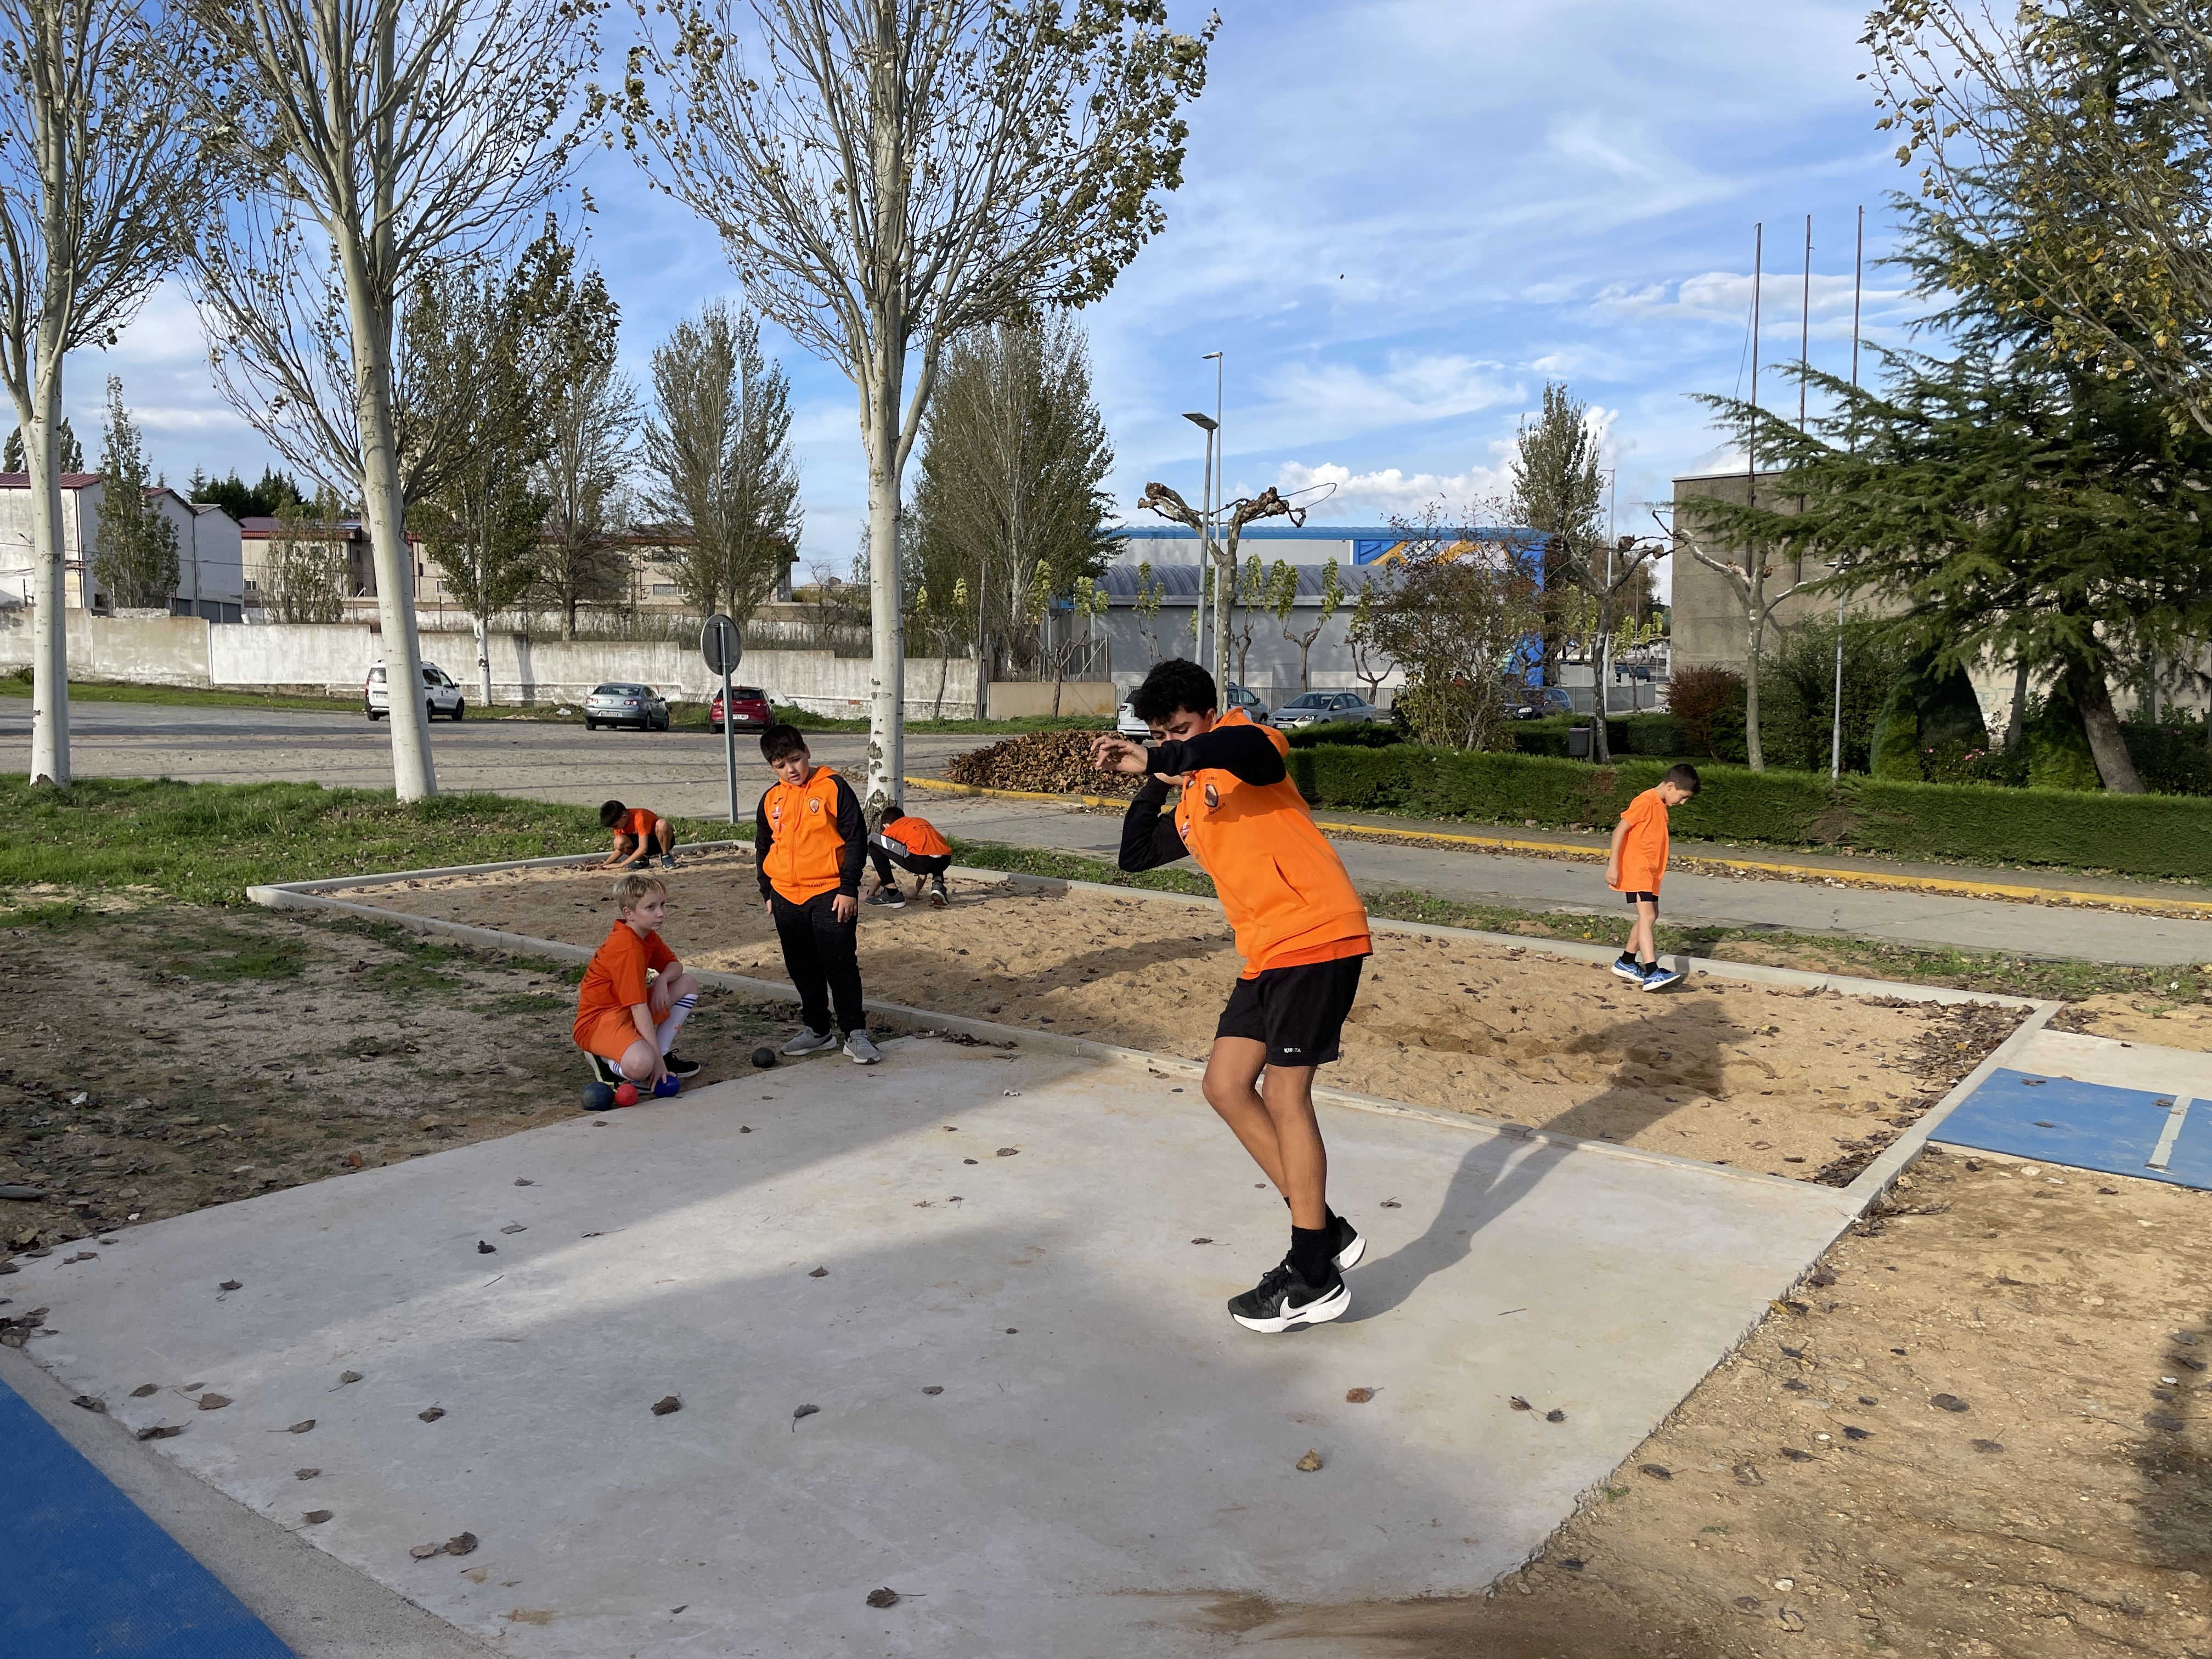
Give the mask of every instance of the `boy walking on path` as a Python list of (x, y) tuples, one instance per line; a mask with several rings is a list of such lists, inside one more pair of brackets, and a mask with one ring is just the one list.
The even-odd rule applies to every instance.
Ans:
[(617, 879), (613, 890), (619, 916), (588, 965), (581, 982), (572, 1036), (578, 1047), (592, 1058), (599, 1080), (613, 1086), (627, 1081), (646, 1094), (674, 1094), (679, 1079), (695, 1075), (701, 1066), (672, 1052), (677, 1033), (696, 1005), (699, 986), (659, 935), (666, 903), (665, 886), (655, 877), (631, 872)]
[(613, 833), (613, 851), (599, 868), (611, 868), (623, 866), (639, 870), (647, 869), (657, 848), (663, 868), (674, 869), (672, 824), (649, 809), (628, 807), (620, 800), (611, 799), (604, 802), (599, 814), (603, 827)]
[(1622, 811), (1613, 836), (1607, 869), (1607, 886), (1622, 893), (1635, 914), (1627, 947), (1612, 965), (1612, 972), (1650, 993), (1679, 983), (1686, 975), (1682, 970), (1662, 969), (1656, 963), (1656, 926), (1659, 891), (1668, 859), (1668, 811), (1698, 794), (1700, 785), (1696, 769), (1686, 763), (1672, 766), (1656, 787), (1636, 796)]
[[(1316, 1068), (1339, 1058), (1340, 1032), (1372, 944), (1364, 908), (1332, 845), (1321, 835), (1286, 768), (1287, 740), (1237, 710), (1218, 715), (1215, 680), (1202, 666), (1176, 659), (1156, 665), (1129, 700), (1156, 739), (1149, 749), (1115, 736), (1094, 738), (1091, 759), (1102, 770), (1149, 776), (1126, 814), (1119, 867), (1133, 873), (1192, 855), (1213, 880), (1246, 965), (1217, 1027), (1204, 1080), (1204, 1095), (1289, 1204), (1291, 1224), (1289, 1255), (1252, 1290), (1230, 1300), (1229, 1311), (1242, 1325), (1267, 1334), (1340, 1318), (1350, 1304), (1342, 1274), (1363, 1256), (1364, 1239), (1326, 1203), (1327, 1155), (1311, 1098)], [(1162, 816), (1170, 784), (1182, 786), (1172, 817)]]
[[(878, 890), (866, 901), (871, 904), (902, 908), (907, 901), (891, 872), (894, 865), (926, 880), (931, 906), (943, 908), (949, 902), (945, 875), (951, 861), (951, 848), (927, 819), (906, 815), (895, 806), (887, 815), (883, 825), (869, 836), (868, 850), (878, 879)], [(915, 896), (920, 898), (923, 890), (918, 884)]]
[[(769, 915), (775, 925), (787, 973), (800, 997), (804, 1028), (781, 1049), (786, 1056), (802, 1056), (838, 1046), (856, 1063), (874, 1064), (881, 1058), (866, 1030), (857, 956), (858, 889), (867, 841), (861, 804), (849, 784), (832, 770), (814, 766), (804, 738), (793, 726), (779, 722), (762, 734), (761, 750), (779, 780), (763, 795), (755, 817), (755, 854), (760, 890)], [(837, 1036), (831, 1031), (833, 999)]]

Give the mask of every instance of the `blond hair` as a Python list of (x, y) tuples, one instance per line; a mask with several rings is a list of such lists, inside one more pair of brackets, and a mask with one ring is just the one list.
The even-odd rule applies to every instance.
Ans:
[(666, 892), (665, 884), (656, 877), (646, 873), (629, 872), (619, 877), (612, 887), (612, 896), (621, 911), (633, 909), (649, 892)]

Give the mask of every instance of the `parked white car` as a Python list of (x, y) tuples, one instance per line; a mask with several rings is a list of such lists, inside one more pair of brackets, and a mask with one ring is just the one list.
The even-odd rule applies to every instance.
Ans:
[[(1243, 687), (1232, 684), (1228, 686), (1225, 702), (1226, 709), (1242, 709), (1255, 724), (1269, 725), (1272, 717), (1264, 702), (1255, 693)], [(1139, 740), (1148, 740), (1151, 735), (1148, 724), (1134, 716), (1128, 700), (1125, 698), (1119, 704), (1116, 718), (1116, 730), (1121, 735)]]
[[(422, 669), (423, 698), (429, 718), (443, 715), (455, 721), (465, 718), (465, 702), (460, 688), (440, 666), (425, 661)], [(365, 716), (373, 722), (389, 715), (389, 690), (385, 664), (379, 660), (368, 669), (363, 692)]]

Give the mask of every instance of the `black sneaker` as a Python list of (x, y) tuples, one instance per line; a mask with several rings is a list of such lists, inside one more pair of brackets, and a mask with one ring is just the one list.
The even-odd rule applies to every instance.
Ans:
[(933, 878), (928, 895), (929, 903), (933, 908), (942, 908), (949, 905), (949, 893), (945, 878), (939, 875)]
[(1340, 1214), (1333, 1218), (1329, 1238), (1333, 1266), (1340, 1273), (1354, 1267), (1364, 1258), (1366, 1240), (1350, 1222)]
[(869, 905), (888, 908), (903, 908), (907, 902), (903, 894), (896, 886), (880, 889), (863, 901)]
[(672, 1051), (664, 1056), (664, 1067), (667, 1073), (677, 1078), (687, 1079), (697, 1074), (702, 1068), (701, 1063), (678, 1055)]
[(1233, 1318), (1248, 1328), (1266, 1334), (1278, 1334), (1296, 1324), (1328, 1322), (1340, 1317), (1349, 1307), (1349, 1292), (1340, 1276), (1332, 1272), (1329, 1284), (1318, 1286), (1307, 1284), (1285, 1261), (1270, 1271), (1253, 1290), (1231, 1299), (1227, 1305)]

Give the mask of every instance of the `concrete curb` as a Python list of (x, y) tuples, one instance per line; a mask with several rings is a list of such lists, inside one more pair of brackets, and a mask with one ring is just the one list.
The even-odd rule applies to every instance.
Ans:
[[(1778, 875), (1867, 890), (1919, 892), (2049, 905), (2057, 908), (2080, 906), (2151, 915), (2212, 917), (2212, 901), (2153, 899), (2011, 884), (1832, 869), (1778, 860), (1728, 858), (1692, 852), (1677, 859), (1674, 868)], [(1389, 826), (1316, 819), (1316, 827), (1328, 833), (1407, 844), (1462, 846), (1477, 851), (1540, 854), (1547, 857), (1603, 864), (1607, 855), (1601, 849), (1558, 842), (1395, 829)], [(908, 776), (906, 785), (949, 793), (1103, 808), (1125, 808), (1126, 799), (1000, 789)]]
[(58, 1378), (27, 1352), (0, 1347), (0, 1378), (131, 1501), (208, 1570), (301, 1659), (489, 1659), (497, 1650), (418, 1606), (283, 1524), (246, 1506), (151, 1448), (138, 1445), (114, 1416), (91, 1413), (73, 1407)]

